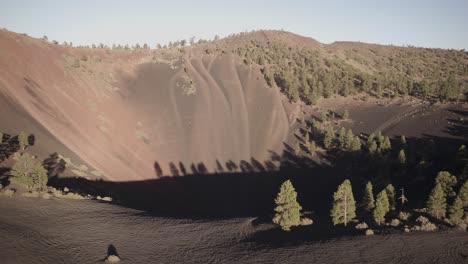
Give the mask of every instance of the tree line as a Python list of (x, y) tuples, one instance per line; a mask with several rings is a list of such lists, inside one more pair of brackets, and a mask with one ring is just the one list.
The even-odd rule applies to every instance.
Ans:
[[(351, 181), (347, 178), (338, 187), (332, 198), (332, 208), (330, 211), (330, 217), (333, 225), (342, 225), (346, 226), (351, 222), (357, 220), (357, 208), (361, 209), (363, 219), (370, 215), (376, 225), (381, 226), (386, 222), (386, 217), (388, 213), (396, 210), (397, 206), (396, 192), (393, 185), (389, 184), (375, 196), (372, 182), (368, 181), (365, 187), (360, 203), (356, 203), (353, 192)], [(465, 180), (461, 186), (457, 185), (457, 180), (455, 176), (446, 171), (440, 171), (435, 181), (435, 185), (430, 194), (427, 200), (427, 213), (434, 218), (441, 219), (448, 217), (449, 222), (454, 225), (458, 225), (464, 221), (464, 208), (468, 207), (468, 180)], [(273, 222), (277, 224), (285, 231), (290, 231), (291, 227), (301, 225), (301, 212), (302, 208), (297, 199), (298, 195), (293, 186), (291, 180), (286, 180), (281, 186), (275, 201), (276, 206), (274, 210), (275, 214)], [(406, 202), (404, 195), (400, 197), (402, 205)], [(454, 191), (458, 188), (458, 192)]]

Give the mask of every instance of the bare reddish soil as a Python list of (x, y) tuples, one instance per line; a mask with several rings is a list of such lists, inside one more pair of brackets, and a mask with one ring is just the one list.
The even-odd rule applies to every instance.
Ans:
[(205, 54), (203, 50), (189, 48), (182, 52), (176, 50), (162, 51), (167, 55), (148, 50), (134, 51), (119, 51), (64, 47), (2, 30), (0, 34), (0, 109), (1, 131), (17, 135), (21, 130), (34, 135), (38, 144), (31, 150), (43, 158), (56, 151), (78, 164), (84, 163), (100, 172), (107, 178), (114, 181), (140, 180), (158, 177), (153, 169), (156, 161), (165, 173), (170, 170), (169, 163), (199, 164), (203, 163), (207, 170), (213, 172), (217, 161), (222, 164), (231, 161), (237, 164), (242, 160), (256, 159), (262, 161), (270, 158), (270, 151), (281, 152), (283, 142), (290, 128), (292, 107), (277, 90), (268, 88), (258, 69), (244, 65), (237, 58), (230, 55), (216, 56)]

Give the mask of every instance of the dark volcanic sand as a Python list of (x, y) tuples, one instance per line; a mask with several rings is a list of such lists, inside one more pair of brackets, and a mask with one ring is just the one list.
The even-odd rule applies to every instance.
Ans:
[(177, 219), (143, 216), (142, 212), (121, 207), (93, 201), (51, 200), (16, 198), (9, 199), (1, 197), (0, 205), (0, 263), (99, 263), (106, 256), (109, 243), (114, 245), (123, 263), (387, 263), (468, 263), (468, 233), (459, 231), (429, 232), (415, 232), (404, 234), (346, 237), (321, 241), (304, 242), (293, 245), (280, 245), (264, 244), (251, 238), (256, 234), (273, 227), (268, 224), (253, 225), (255, 218), (241, 218), (226, 220), (201, 220)]

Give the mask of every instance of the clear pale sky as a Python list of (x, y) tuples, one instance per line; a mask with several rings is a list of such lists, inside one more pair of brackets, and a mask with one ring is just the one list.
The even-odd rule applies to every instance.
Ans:
[(166, 43), (172, 40), (188, 39), (193, 36), (212, 39), (214, 35), (226, 36), (230, 34), (257, 29), (282, 29), (313, 38), (321, 42), (326, 43), (342, 40), (387, 44), (462, 49), (468, 49), (468, 0), (377, 0), (347, 1), (330, 0), (326, 1), (298, 0), (232, 0), (228, 1), (218, 0), (167, 0), (163, 1), (137, 0), (130, 1), (90, 0), (35, 0), (14, 0), (8, 1), (0, 0), (0, 27), (37, 37), (48, 36), (50, 40), (67, 41), (76, 44), (97, 44), (101, 42), (110, 45), (117, 43), (124, 44), (147, 43), (153, 46), (157, 43)]

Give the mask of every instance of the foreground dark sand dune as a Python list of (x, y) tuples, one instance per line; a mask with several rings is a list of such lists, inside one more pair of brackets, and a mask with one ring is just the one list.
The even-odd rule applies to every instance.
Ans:
[(407, 234), (400, 233), (370, 236), (355, 236), (322, 240), (315, 238), (311, 235), (310, 241), (298, 243), (275, 243), (275, 239), (267, 242), (260, 236), (274, 227), (270, 224), (261, 222), (254, 218), (237, 218), (228, 220), (186, 219), (163, 218), (147, 216), (143, 212), (93, 201), (53, 200), (14, 198), (0, 198), (0, 228), (1, 232), (0, 247), (0, 263), (100, 263), (106, 256), (110, 245), (114, 246), (123, 263), (448, 263), (468, 263), (468, 233), (454, 230), (437, 232), (415, 232)]

